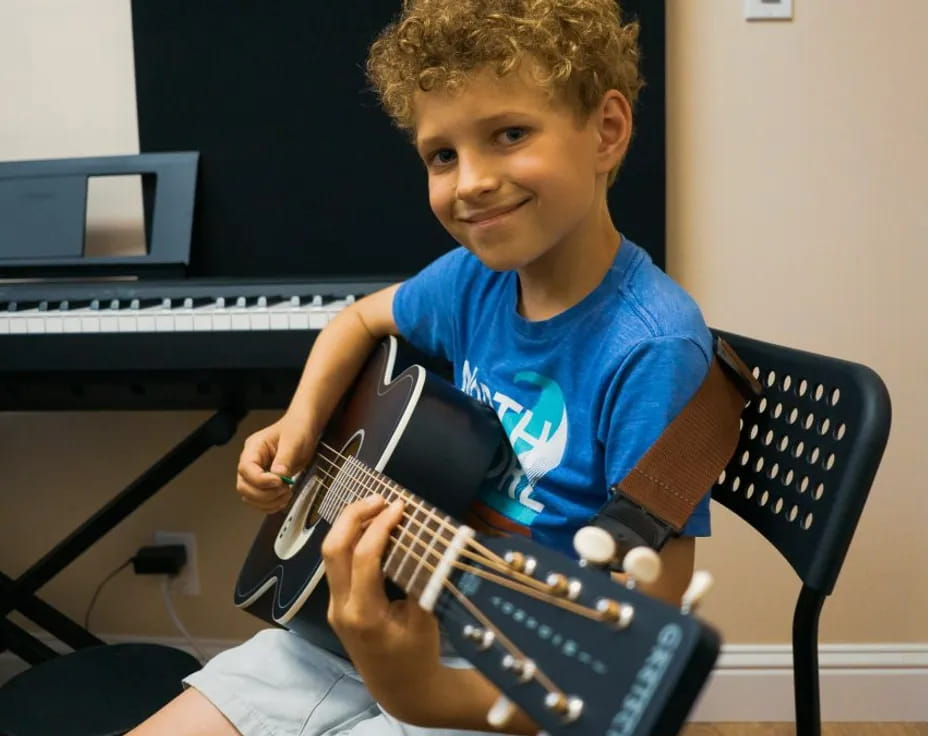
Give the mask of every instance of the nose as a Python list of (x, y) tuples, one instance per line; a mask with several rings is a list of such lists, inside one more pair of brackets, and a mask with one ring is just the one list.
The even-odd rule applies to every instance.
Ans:
[(499, 186), (499, 177), (486, 157), (475, 154), (465, 154), (459, 151), (458, 158), (456, 192), (458, 198), (465, 201), (470, 201), (478, 199), (483, 195), (495, 191)]

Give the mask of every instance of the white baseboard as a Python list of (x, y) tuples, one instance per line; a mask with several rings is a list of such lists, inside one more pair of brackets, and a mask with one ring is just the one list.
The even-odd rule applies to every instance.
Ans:
[[(820, 648), (821, 707), (824, 721), (875, 721), (928, 722), (928, 644), (822, 644)], [(732, 645), (724, 645), (715, 671), (707, 684), (691, 716), (691, 721), (710, 722), (743, 721), (790, 721), (794, 719), (791, 652), (790, 645)], [(144, 641), (168, 645), (190, 652), (190, 646), (181, 638), (149, 638), (118, 636), (101, 636), (110, 643)], [(25, 665), (11, 653), (0, 654), (0, 683), (24, 669)], [(208, 658), (240, 642), (227, 640), (199, 639), (196, 643)], [(55, 642), (46, 638), (43, 642), (58, 650)]]
[[(928, 722), (928, 644), (824, 644), (818, 647), (822, 721), (881, 721)], [(724, 645), (717, 665), (691, 715), (691, 720), (707, 722), (742, 721), (793, 721), (794, 715), (791, 645)]]

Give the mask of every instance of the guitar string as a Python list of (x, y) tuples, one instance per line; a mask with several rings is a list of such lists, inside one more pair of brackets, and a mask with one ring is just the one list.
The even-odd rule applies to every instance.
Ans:
[[(530, 584), (525, 581), (508, 579), (466, 564), (454, 562), (454, 566), (463, 571), (471, 572), (485, 579), (534, 598), (552, 603), (567, 611), (596, 620), (603, 620), (598, 611), (566, 599), (551, 595), (550, 590), (545, 584), (528, 576), (523, 576)], [(407, 529), (398, 529), (390, 533), (394, 544), (394, 549), (401, 548), (407, 551), (407, 557), (411, 557), (418, 562), (417, 570), (410, 579), (410, 588), (423, 563), (431, 567), (431, 563), (422, 556), (419, 550), (402, 542), (403, 536), (407, 533)], [(514, 571), (507, 564), (498, 565), (472, 552), (467, 557), (474, 559), (500, 572), (511, 576)], [(417, 533), (413, 538), (415, 544), (425, 547), (427, 554), (440, 560), (443, 555), (443, 551), (431, 549), (420, 540)], [(419, 532), (430, 528), (410, 515), (409, 523), (420, 526)], [(403, 495), (403, 489), (399, 487), (390, 491)], [(447, 546), (449, 540), (439, 537), (440, 543)], [(454, 530), (449, 524), (448, 529)]]
[[(470, 613), (485, 629), (493, 632), (497, 641), (512, 656), (524, 662), (531, 661), (536, 665), (533, 676), (549, 693), (554, 693), (564, 696), (563, 690), (556, 685), (535, 662), (528, 657), (469, 599), (447, 578), (442, 581), (442, 586), (448, 590)], [(426, 561), (427, 566), (431, 568), (434, 573), (434, 568)]]
[[(476, 540), (468, 540), (468, 545), (473, 546), (476, 552), (466, 551), (466, 556), (490, 566), (499, 571), (510, 575), (526, 585), (534, 587), (543, 593), (549, 590), (545, 584), (530, 576), (515, 570), (493, 551), (487, 548)], [(354, 465), (361, 468), (373, 481), (389, 488), (391, 492), (397, 492), (400, 497), (405, 496), (408, 505), (421, 509), (425, 508), (422, 503), (405, 489), (384, 476), (389, 483), (384, 483), (377, 473), (366, 468), (364, 464), (357, 460), (343, 455), (327, 444), (321, 443), (324, 448), (333, 452), (344, 460), (354, 459)], [(440, 525), (451, 531), (457, 531), (457, 525), (449, 523), (446, 518), (438, 520)], [(319, 452), (319, 457), (337, 468), (339, 464)], [(360, 486), (375, 493), (377, 489), (363, 482), (358, 482)], [(350, 497), (357, 499), (364, 496), (345, 488)], [(410, 522), (414, 522), (413, 514), (408, 514)]]
[[(501, 566), (510, 569), (502, 559), (491, 550), (474, 539), (473, 546), (483, 554), (490, 558), (496, 559)], [(348, 460), (350, 456), (345, 455), (335, 448), (321, 440), (318, 446), (332, 452), (335, 456), (343, 461)], [(373, 479), (376, 483), (382, 483), (379, 477), (379, 472), (372, 469), (369, 469), (359, 461), (357, 461), (365, 470), (368, 476)], [(338, 463), (328, 458), (324, 458), (334, 466), (338, 468)], [(369, 486), (364, 486), (371, 490)], [(526, 580), (532, 580), (530, 577)], [(415, 500), (414, 503), (419, 503)]]
[[(513, 569), (503, 559), (476, 540), (468, 540), (468, 544), (476, 551), (462, 550), (470, 558), (491, 566), (501, 572), (505, 572), (520, 580), (524, 584), (536, 587), (540, 590), (546, 590), (545, 585), (536, 579)], [(388, 486), (390, 494), (397, 493), (398, 497), (405, 497), (407, 504), (415, 509), (424, 509), (431, 515), (435, 515), (405, 489), (397, 485), (395, 489)], [(444, 519), (437, 517), (438, 525), (449, 531), (457, 531), (457, 526), (449, 522), (446, 514)], [(344, 488), (350, 497), (356, 500), (365, 497), (361, 494), (353, 492), (350, 488)], [(340, 467), (339, 464), (319, 453), (318, 457), (336, 468)], [(376, 494), (378, 489), (363, 482), (358, 482), (362, 487)], [(375, 481), (385, 485), (379, 478), (368, 471), (367, 475)], [(333, 482), (339, 479), (327, 471), (323, 471)], [(408, 517), (410, 522), (414, 522), (413, 513), (407, 514), (404, 509), (404, 516)], [(339, 490), (333, 494), (341, 500), (347, 500), (339, 496)], [(330, 503), (327, 507), (324, 502), (324, 508), (331, 509), (334, 504)], [(325, 515), (320, 508), (320, 515)]]

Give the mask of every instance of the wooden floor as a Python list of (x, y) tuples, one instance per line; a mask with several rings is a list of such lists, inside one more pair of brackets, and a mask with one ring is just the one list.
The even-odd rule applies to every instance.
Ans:
[[(715, 724), (700, 723), (687, 725), (679, 736), (795, 736), (795, 728), (793, 724), (785, 723), (719, 723)], [(924, 723), (827, 723), (822, 725), (822, 736), (928, 736), (928, 724)]]

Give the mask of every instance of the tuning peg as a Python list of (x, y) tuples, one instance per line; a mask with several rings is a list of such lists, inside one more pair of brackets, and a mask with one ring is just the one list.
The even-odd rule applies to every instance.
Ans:
[(711, 588), (714, 582), (712, 575), (707, 571), (701, 570), (694, 573), (688, 586), (682, 597), (681, 610), (684, 614), (688, 614), (694, 611)]
[(629, 578), (630, 588), (637, 582), (652, 583), (660, 577), (661, 571), (661, 562), (657, 553), (649, 547), (639, 546), (628, 551), (623, 559), (623, 568)]
[(573, 540), (574, 548), (580, 558), (590, 564), (600, 566), (607, 566), (616, 556), (616, 544), (612, 535), (600, 527), (590, 525), (581, 528), (575, 534)]
[(506, 726), (512, 718), (516, 710), (514, 704), (507, 698), (501, 694), (491, 707), (487, 713), (487, 722), (495, 728), (502, 728)]

